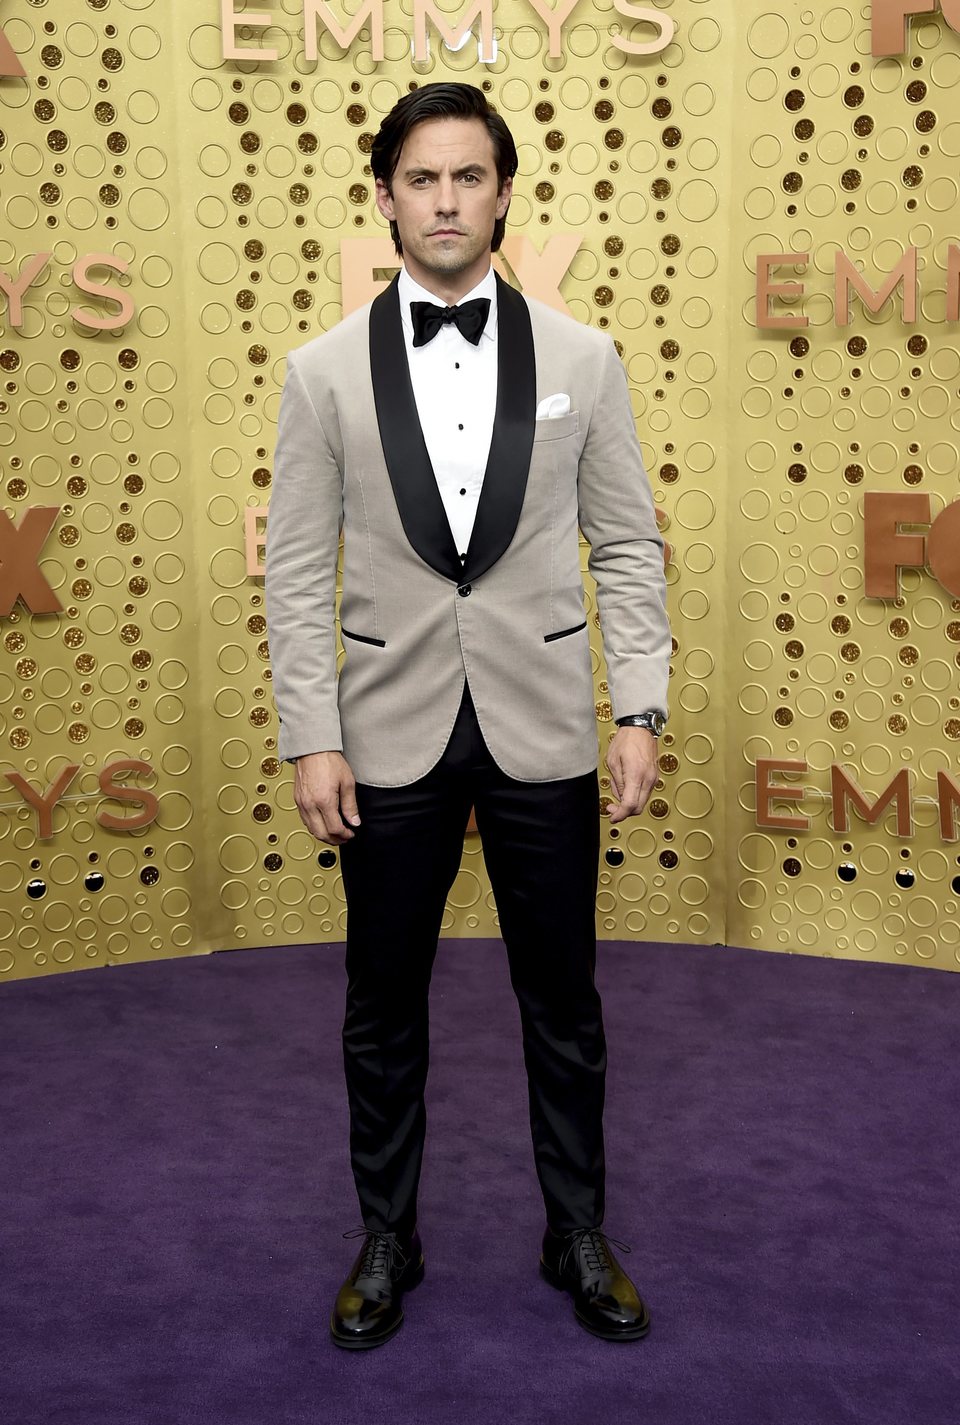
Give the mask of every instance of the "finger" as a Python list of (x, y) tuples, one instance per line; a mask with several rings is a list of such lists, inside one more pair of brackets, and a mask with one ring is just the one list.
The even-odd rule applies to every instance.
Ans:
[(626, 784), (623, 795), (618, 798), (617, 806), (610, 814), (610, 820), (615, 823), (637, 813), (640, 809), (641, 784), (635, 780)]
[(359, 814), (354, 781), (345, 781), (341, 785), (339, 799), (339, 811), (341, 820), (352, 826), (359, 826), (361, 821)]
[(636, 813), (642, 812), (647, 803), (654, 788), (655, 783), (655, 779), (653, 778), (648, 781), (643, 783), (637, 804)]
[(622, 766), (619, 757), (613, 757), (612, 760), (605, 758), (605, 764), (610, 774), (611, 782), (614, 793), (619, 801), (622, 793)]
[(313, 837), (328, 844), (334, 844), (322, 819), (315, 809), (304, 806), (298, 802), (298, 808), (303, 824)]
[(321, 838), (328, 841), (332, 844), (340, 844), (353, 838), (355, 833), (345, 824), (341, 817), (338, 802), (332, 797), (317, 805), (314, 809), (317, 818), (323, 826), (323, 834)]
[(321, 818), (315, 817), (304, 817), (305, 824), (313, 836), (318, 840), (328, 845), (340, 845), (340, 840), (328, 831)]
[(328, 827), (319, 813), (314, 810), (301, 812), (302, 819), (306, 827), (315, 838), (329, 845), (338, 845), (348, 839), (346, 832)]

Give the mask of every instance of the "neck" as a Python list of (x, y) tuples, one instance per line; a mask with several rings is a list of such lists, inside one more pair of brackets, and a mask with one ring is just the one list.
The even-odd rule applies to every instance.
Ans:
[(409, 276), (421, 286), (449, 306), (454, 305), (483, 280), (491, 266), (491, 254), (488, 250), (481, 258), (460, 273), (446, 273), (432, 270), (405, 256), (403, 260)]

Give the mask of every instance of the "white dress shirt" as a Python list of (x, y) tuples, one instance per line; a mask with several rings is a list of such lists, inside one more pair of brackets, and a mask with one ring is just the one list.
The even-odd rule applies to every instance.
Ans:
[(491, 303), (487, 322), (477, 347), (467, 341), (453, 323), (446, 323), (426, 345), (414, 348), (410, 302), (429, 301), (444, 308), (448, 303), (417, 283), (402, 266), (399, 277), (398, 292), (411, 381), (425, 443), (458, 553), (462, 557), (467, 553), (491, 442), (497, 394), (497, 309), (496, 280), (492, 265), (483, 280), (459, 301), (488, 296)]

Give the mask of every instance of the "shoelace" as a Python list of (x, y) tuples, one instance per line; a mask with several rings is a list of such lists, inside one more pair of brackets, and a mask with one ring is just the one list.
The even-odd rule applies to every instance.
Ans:
[(361, 1226), (343, 1233), (343, 1238), (367, 1237), (359, 1269), (359, 1275), (368, 1275), (372, 1276), (391, 1275), (398, 1266), (402, 1270), (407, 1264), (409, 1259), (400, 1247), (396, 1232), (381, 1232)]
[(566, 1235), (569, 1241), (561, 1256), (561, 1270), (565, 1267), (571, 1256), (582, 1249), (585, 1266), (590, 1271), (600, 1271), (613, 1268), (607, 1248), (608, 1242), (629, 1254), (632, 1249), (626, 1244), (612, 1237), (608, 1237), (598, 1229), (579, 1228)]

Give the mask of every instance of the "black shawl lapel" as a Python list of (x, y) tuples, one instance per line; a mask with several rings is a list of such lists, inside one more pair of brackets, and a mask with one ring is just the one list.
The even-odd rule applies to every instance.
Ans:
[(497, 275), (498, 327), (498, 369), (496, 411), (492, 439), (475, 520), (462, 577), (469, 580), (479, 578), (503, 555), (513, 539), (524, 499), (535, 430), (536, 404), (536, 365), (532, 326), (526, 301)]
[(370, 312), (369, 333), (371, 372), (378, 424), (383, 452), (404, 532), (417, 554), (437, 572), (459, 584), (463, 581), (463, 565), (457, 552), (422, 432), (409, 372), (398, 297), (398, 281), (397, 277), (373, 301)]
[(371, 304), (369, 327), (371, 373), (381, 444), (404, 531), (413, 548), (428, 565), (458, 584), (481, 576), (503, 555), (514, 537), (524, 498), (535, 429), (536, 399), (536, 366), (532, 327), (526, 301), (497, 275), (498, 327), (498, 376), (494, 428), (476, 516), (465, 563), (459, 558), (422, 433), (411, 382), (401, 321), (397, 277)]

